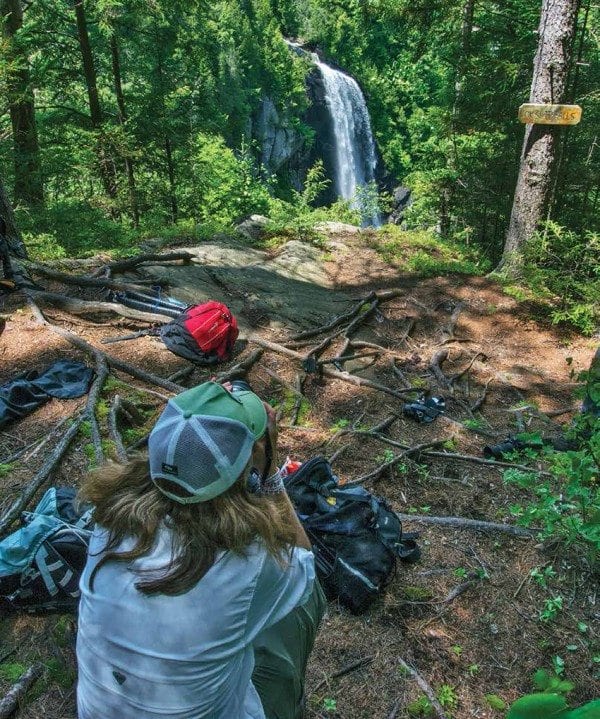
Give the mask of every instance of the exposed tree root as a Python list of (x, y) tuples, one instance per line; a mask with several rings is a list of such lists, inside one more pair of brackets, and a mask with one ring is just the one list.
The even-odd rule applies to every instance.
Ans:
[(27, 506), (31, 500), (48, 479), (70, 444), (78, 432), (81, 424), (86, 417), (85, 411), (75, 418), (73, 422), (48, 456), (42, 467), (27, 486), (23, 490), (20, 497), (14, 502), (0, 520), (0, 538), (7, 534), (14, 522), (19, 518), (21, 513)]
[[(346, 372), (342, 372), (325, 367), (323, 367), (322, 372), (325, 376), (343, 381), (359, 386), (367, 387), (388, 394), (404, 401), (403, 395), (407, 392), (411, 392), (414, 390), (395, 390), (391, 388), (351, 374)], [(267, 349), (292, 358), (302, 362), (305, 358), (303, 355), (279, 344), (268, 341), (256, 336), (250, 336), (249, 341)]]

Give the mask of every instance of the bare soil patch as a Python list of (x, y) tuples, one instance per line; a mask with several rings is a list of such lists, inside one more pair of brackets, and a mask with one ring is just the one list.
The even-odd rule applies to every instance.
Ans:
[[(432, 687), (454, 697), (446, 708), (455, 719), (499, 716), (484, 698), (495, 693), (508, 703), (532, 689), (530, 675), (539, 667), (550, 668), (554, 655), (564, 658), (566, 676), (577, 685), (571, 697), (574, 705), (593, 698), (599, 623), (597, 585), (586, 564), (560, 546), (542, 547), (536, 540), (407, 522), (406, 529), (421, 531), (422, 560), (414, 566), (400, 566), (384, 597), (359, 618), (331, 603), (310, 662), (307, 689), (309, 718), (378, 719), (415, 716), (407, 707), (423, 693), (400, 668), (399, 657), (415, 667)], [(389, 349), (343, 368), (397, 390), (403, 384), (391, 361), (408, 382), (446, 396), (448, 420), (439, 418), (427, 426), (399, 416), (385, 433), (388, 438), (412, 446), (441, 439), (453, 441), (453, 452), (480, 456), (484, 443), (499, 441), (517, 430), (516, 417), (531, 431), (558, 432), (572, 417), (577, 405), (570, 370), (587, 369), (596, 343), (537, 321), (486, 278), (459, 276), (429, 279), (399, 275), (366, 246), (359, 235), (335, 237), (323, 263), (327, 280), (311, 290), (309, 276), (293, 281), (263, 263), (258, 271), (219, 271), (220, 282), (210, 291), (240, 312), (246, 302), (268, 303), (264, 321), (247, 323), (246, 331), (283, 344), (291, 335), (346, 311), (372, 291), (399, 290), (396, 297), (379, 305), (353, 338)], [(272, 374), (293, 385), (301, 369), (298, 361), (267, 350), (247, 376), (256, 392), (280, 406), (280, 455), (303, 459), (319, 454), (330, 457), (347, 444), (333, 465), (342, 480), (357, 478), (381, 464), (392, 447), (347, 430), (373, 427), (394, 412), (401, 415), (402, 400), (384, 393), (309, 373), (303, 383), (306, 401), (293, 425), (293, 396)], [(420, 456), (404, 461), (404, 470), (392, 467), (366, 486), (389, 500), (397, 512), (464, 517), (512, 524), (510, 507), (519, 497), (516, 489), (504, 485), (499, 468), (445, 458)], [(74, 617), (7, 614), (1, 618), (0, 661), (30, 664), (39, 658), (51, 667), (19, 713), (21, 717), (74, 718), (74, 680), (76, 669), (73, 646), (76, 627)], [(2, 310), (11, 315), (0, 338), (0, 383), (31, 367), (40, 368), (63, 356), (91, 359), (36, 322), (20, 295), (11, 295)], [(101, 339), (137, 330), (144, 324), (99, 314), (77, 317), (49, 309), (46, 316), (111, 354), (165, 378), (186, 365), (153, 337), (101, 346)], [(27, 444), (32, 448), (86, 402), (53, 400), (0, 434), (0, 462)], [(102, 396), (108, 402), (116, 392), (131, 397), (146, 413), (148, 428), (164, 405), (166, 391), (119, 374), (122, 385), (110, 384)], [(87, 437), (80, 434), (51, 480), (55, 484), (77, 484), (88, 468)], [(43, 461), (45, 448), (0, 479), (2, 511), (12, 502)], [(446, 379), (472, 365), (454, 384), (453, 392), (438, 384), (429, 366), (433, 356), (444, 348), (448, 353), (441, 366)], [(161, 268), (151, 271), (170, 280), (174, 295), (184, 274), (188, 300), (195, 289), (189, 268)], [(552, 623), (538, 621), (545, 598), (561, 593), (565, 608)], [(545, 591), (528, 576), (535, 566), (552, 566), (557, 574)], [(289, 310), (276, 311), (283, 285), (286, 305), (311, 320), (293, 322)], [(329, 310), (311, 313), (311, 295), (330, 298)], [(185, 381), (187, 387), (210, 378), (212, 371), (198, 368)], [(474, 581), (451, 602), (443, 601), (467, 577)], [(321, 357), (336, 357), (343, 340), (338, 336)], [(332, 675), (363, 658), (362, 666), (335, 679)], [(551, 422), (540, 413), (569, 410)], [(94, 289), (79, 291), (81, 298), (100, 298)], [(326, 332), (298, 351), (307, 352), (322, 340)], [(485, 400), (479, 410), (468, 410), (485, 391)], [(268, 298), (261, 296), (261, 284), (273, 289)], [(531, 408), (516, 415), (514, 409), (525, 403)], [(579, 621), (589, 626), (585, 636), (578, 629)], [(0, 694), (11, 684), (0, 678)], [(63, 286), (48, 284), (49, 289), (64, 291)]]

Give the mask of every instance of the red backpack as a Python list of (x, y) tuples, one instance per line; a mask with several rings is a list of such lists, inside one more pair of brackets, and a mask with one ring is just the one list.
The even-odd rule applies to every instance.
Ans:
[(238, 334), (237, 321), (226, 305), (215, 301), (210, 301), (203, 304), (191, 306), (185, 310), (171, 322), (160, 328), (160, 337), (168, 348), (176, 354), (198, 364), (212, 364), (223, 361), (227, 361), (230, 357)]

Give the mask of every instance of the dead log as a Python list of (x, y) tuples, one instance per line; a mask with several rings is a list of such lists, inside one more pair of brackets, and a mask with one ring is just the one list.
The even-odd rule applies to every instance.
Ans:
[(0, 719), (8, 719), (15, 711), (29, 689), (42, 674), (44, 670), (44, 664), (37, 662), (27, 669), (0, 701)]

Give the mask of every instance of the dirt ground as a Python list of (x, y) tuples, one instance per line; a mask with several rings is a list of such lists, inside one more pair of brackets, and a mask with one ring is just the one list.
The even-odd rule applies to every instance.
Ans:
[[(386, 719), (419, 716), (414, 703), (424, 692), (401, 668), (400, 658), (415, 668), (444, 701), (447, 713), (456, 719), (503, 716), (484, 697), (493, 693), (508, 703), (533, 689), (530, 676), (540, 667), (551, 668), (554, 656), (564, 659), (565, 676), (577, 686), (569, 698), (574, 706), (598, 695), (598, 585), (585, 562), (561, 546), (546, 547), (531, 539), (409, 521), (404, 529), (419, 531), (423, 557), (416, 565), (401, 565), (380, 601), (359, 617), (331, 603), (308, 667), (308, 719)], [(324, 264), (334, 291), (348, 296), (336, 312), (343, 313), (371, 291), (400, 290), (398, 297), (382, 303), (357, 336), (391, 350), (357, 362), (346, 362), (345, 369), (395, 389), (403, 385), (391, 361), (408, 382), (446, 397), (448, 415), (425, 426), (401, 415), (402, 399), (341, 381), (308, 375), (304, 383), (305, 400), (297, 424), (292, 424), (293, 395), (272, 374), (292, 385), (301, 366), (293, 359), (268, 350), (247, 376), (256, 392), (280, 407), (280, 457), (336, 456), (333, 466), (343, 481), (365, 475), (386, 461), (393, 447), (348, 430), (373, 427), (391, 414), (399, 413), (385, 436), (410, 446), (452, 439), (451, 452), (481, 457), (484, 444), (500, 441), (524, 422), (526, 430), (557, 433), (576, 413), (574, 372), (587, 368), (598, 343), (535, 319), (531, 307), (518, 304), (487, 278), (458, 276), (426, 279), (398, 274), (357, 236), (342, 236), (332, 243)], [(422, 454), (392, 466), (365, 486), (387, 499), (398, 512), (514, 523), (509, 507), (522, 499), (517, 488), (504, 485), (501, 468), (445, 457), (428, 457)], [(62, 719), (75, 717), (74, 615), (33, 616), (6, 613), (0, 616), (0, 666), (42, 660), (49, 668), (18, 713), (20, 717)], [(54, 400), (0, 433), (0, 461), (29, 444), (28, 462), (17, 462), (1, 481), (0, 515), (15, 499), (66, 427), (58, 424), (84, 406), (84, 399)], [(3, 312), (10, 315), (0, 339), (0, 383), (31, 367), (41, 368), (61, 356), (92, 360), (38, 323), (21, 297), (7, 296)], [(46, 317), (109, 352), (164, 378), (186, 365), (152, 336), (106, 346), (99, 340), (142, 328), (143, 324), (109, 315), (76, 316), (50, 309)], [(117, 373), (123, 384), (110, 383), (101, 397), (107, 402), (116, 392), (132, 398), (146, 413), (148, 427), (163, 407), (166, 391)], [(57, 485), (76, 485), (88, 467), (87, 437), (79, 434), (51, 481)], [(471, 366), (449, 389), (438, 384), (428, 365), (442, 348), (449, 352), (441, 367), (447, 379)], [(284, 344), (297, 327), (256, 326), (253, 331), (268, 340)], [(561, 594), (564, 608), (553, 622), (543, 623), (538, 618), (546, 598)], [(528, 574), (535, 567), (551, 567), (557, 573), (544, 590)], [(209, 379), (211, 371), (197, 368), (185, 386)], [(335, 357), (343, 342), (337, 337), (322, 357)], [(466, 578), (473, 581), (453, 599), (445, 600)], [(70, 294), (91, 298), (95, 291), (69, 289)], [(481, 410), (468, 410), (486, 390)], [(0, 695), (12, 684), (5, 677), (0, 680)], [(49, 283), (48, 288), (64, 291), (63, 285)], [(564, 409), (554, 420), (545, 415)], [(588, 626), (584, 635), (578, 628), (578, 622)], [(218, 299), (228, 302), (225, 287)], [(315, 347), (327, 333), (313, 339)], [(50, 441), (36, 451), (42, 438)]]

